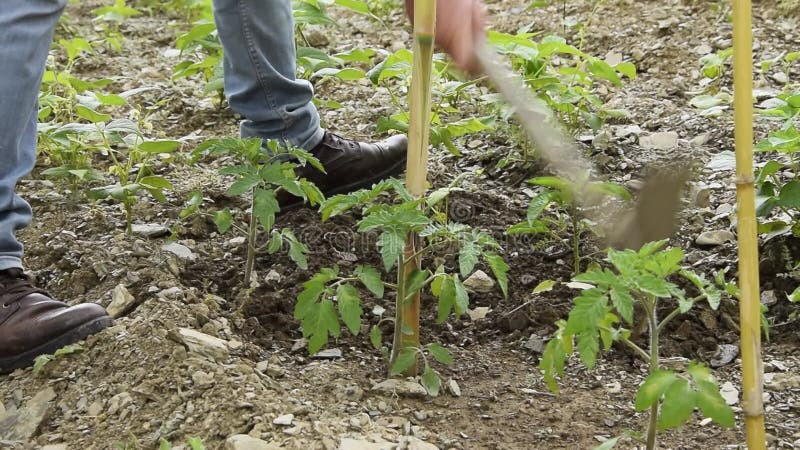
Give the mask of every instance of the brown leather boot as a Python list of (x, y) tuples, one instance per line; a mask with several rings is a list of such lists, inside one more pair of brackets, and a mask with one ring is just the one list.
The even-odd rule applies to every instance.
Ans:
[(9, 269), (0, 272), (0, 374), (8, 373), (16, 369), (30, 365), (38, 355), (50, 354), (63, 347), (81, 340), (109, 326), (113, 322), (102, 306), (92, 303), (86, 303), (70, 307), (66, 304), (55, 300), (46, 292), (33, 286), (21, 269)]
[[(321, 143), (310, 152), (322, 163), (326, 173), (320, 172), (309, 165), (296, 169), (297, 178), (305, 178), (313, 183), (327, 196), (352, 192), (372, 185), (387, 178), (401, 174), (405, 168), (407, 152), (407, 138), (403, 135), (396, 135), (374, 144), (364, 143), (348, 139), (326, 131)], [(283, 213), (303, 206), (303, 200), (283, 192), (277, 197)]]

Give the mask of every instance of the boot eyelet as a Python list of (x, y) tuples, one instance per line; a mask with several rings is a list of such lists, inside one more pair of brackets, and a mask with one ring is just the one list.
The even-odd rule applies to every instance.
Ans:
[(6, 309), (10, 307), (11, 306), (5, 303), (3, 303), (2, 306), (3, 309)]

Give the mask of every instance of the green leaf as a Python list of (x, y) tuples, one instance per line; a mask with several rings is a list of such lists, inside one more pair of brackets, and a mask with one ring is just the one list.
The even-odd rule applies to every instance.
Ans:
[(456, 299), (456, 289), (454, 279), (452, 276), (442, 276), (441, 290), (438, 298), (437, 319), (437, 323), (441, 324), (448, 318), (455, 305)]
[(727, 404), (714, 383), (709, 381), (696, 380), (697, 394), (696, 398), (697, 404), (705, 416), (710, 418), (720, 425), (727, 427), (733, 427), (735, 424), (735, 419), (733, 411)]
[(217, 227), (218, 231), (222, 234), (226, 233), (229, 230), (233, 223), (233, 218), (231, 212), (229, 208), (226, 208), (221, 211), (217, 211), (214, 215), (213, 221)]
[(544, 280), (537, 285), (532, 292), (534, 294), (551, 291), (556, 284), (556, 281), (552, 280)]
[(509, 267), (502, 257), (500, 255), (492, 253), (484, 253), (484, 258), (494, 275), (503, 293), (504, 297), (508, 297), (508, 274)]
[(398, 353), (397, 357), (392, 366), (390, 371), (392, 375), (397, 375), (405, 372), (411, 368), (416, 364), (417, 360), (417, 353), (415, 349), (411, 348), (404, 348)]
[(597, 328), (597, 324), (602, 321), (605, 315), (608, 302), (608, 297), (599, 289), (593, 288), (582, 291), (581, 295), (574, 300), (575, 304), (569, 315), (564, 333), (572, 335)]
[(478, 261), (481, 251), (479, 247), (474, 242), (467, 242), (462, 245), (459, 252), (459, 268), (462, 277), (466, 278), (471, 274)]
[(684, 424), (690, 417), (694, 409), (696, 402), (696, 396), (694, 391), (690, 387), (688, 381), (682, 378), (677, 378), (665, 392), (659, 420), (659, 425), (660, 429), (677, 428)]
[(257, 189), (254, 194), (252, 206), (252, 211), (265, 232), (271, 232), (275, 222), (275, 216), (280, 208), (274, 192), (275, 191), (263, 189)]
[(148, 188), (158, 189), (165, 190), (173, 190), (173, 187), (169, 181), (164, 178), (160, 176), (148, 176), (142, 178), (138, 183)]
[(429, 353), (439, 362), (446, 365), (451, 365), (454, 361), (452, 356), (450, 352), (444, 347), (437, 343), (433, 343), (428, 346)]
[(290, 230), (284, 229), (282, 232), (283, 237), (288, 241), (289, 245), (289, 252), (288, 252), (290, 259), (296, 263), (299, 268), (306, 270), (308, 267), (307, 257), (308, 249), (305, 245), (298, 240)]
[(659, 401), (664, 392), (674, 383), (677, 377), (674, 372), (667, 370), (656, 370), (649, 375), (642, 386), (638, 390), (635, 401), (635, 407), (636, 411), (643, 411)]
[(298, 320), (303, 320), (309, 313), (317, 301), (325, 290), (325, 282), (315, 277), (315, 278), (303, 284), (303, 290), (298, 294), (294, 312), (294, 318)]
[(381, 278), (380, 272), (375, 268), (368, 266), (358, 265), (355, 270), (354, 273), (364, 286), (379, 299), (383, 297), (385, 288)]
[(544, 379), (551, 392), (558, 393), (558, 388), (556, 380), (556, 375), (563, 375), (564, 371), (564, 366), (567, 355), (565, 351), (562, 339), (554, 337), (546, 344), (541, 360), (540, 358), (539, 367), (544, 372)]
[(360, 302), (359, 294), (355, 287), (347, 284), (343, 284), (338, 287), (336, 296), (337, 298), (338, 309), (341, 316), (342, 320), (353, 335), (358, 335), (360, 331), (362, 317), (362, 310)]
[(187, 444), (189, 445), (191, 450), (206, 450), (201, 438), (195, 437), (191, 437), (187, 440)]
[(670, 283), (663, 279), (647, 274), (640, 274), (635, 280), (637, 287), (644, 292), (660, 298), (669, 298), (671, 295), (671, 291), (669, 287)]
[(634, 300), (629, 291), (624, 286), (618, 285), (611, 289), (610, 296), (612, 303), (621, 316), (628, 324), (632, 324), (633, 322)]
[(430, 366), (426, 365), (421, 380), (422, 384), (426, 389), (429, 395), (433, 397), (438, 396), (440, 390), (441, 384), (441, 380), (437, 373), (433, 370)]
[(414, 269), (407, 277), (405, 285), (405, 289), (406, 297), (402, 300), (407, 300), (413, 296), (424, 286), (427, 279), (430, 275), (430, 272), (428, 270), (424, 270)]
[(100, 102), (104, 105), (111, 106), (121, 106), (127, 103), (124, 97), (114, 94), (109, 94), (95, 93), (95, 95)]
[(611, 82), (616, 86), (621, 87), (622, 83), (614, 68), (604, 61), (597, 59), (595, 59), (589, 62), (588, 69), (595, 75), (601, 78)]
[(383, 232), (380, 236), (377, 244), (380, 248), (383, 262), (386, 272), (390, 271), (397, 262), (404, 249), (406, 235), (401, 230), (390, 229)]
[(466, 313), (469, 306), (469, 298), (468, 293), (465, 287), (460, 279), (454, 275), (453, 280), (455, 288), (455, 301), (454, 306), (457, 317)]
[(147, 141), (143, 142), (139, 145), (138, 149), (146, 153), (170, 153), (177, 149), (180, 145), (180, 141), (168, 140), (160, 140), (158, 141)]
[(634, 64), (629, 62), (622, 62), (613, 67), (621, 74), (632, 80), (636, 79), (637, 73), (636, 68)]
[(330, 336), (339, 337), (341, 331), (336, 312), (333, 303), (328, 299), (325, 299), (313, 305), (309, 309), (302, 321), (303, 335), (309, 339), (309, 352), (313, 354), (317, 353), (321, 348), (327, 344)]
[(794, 180), (785, 184), (781, 187), (778, 201), (780, 206), (787, 208), (800, 209), (800, 181)]
[(167, 440), (162, 437), (162, 438), (159, 439), (159, 450), (172, 450), (172, 446), (171, 445)]
[(596, 330), (587, 330), (577, 335), (577, 349), (581, 359), (588, 369), (593, 369), (596, 363), (597, 355), (599, 351), (599, 338)]
[(234, 182), (228, 189), (226, 192), (227, 195), (232, 196), (238, 196), (251, 191), (255, 187), (261, 183), (261, 180), (255, 176), (251, 175), (247, 175)]
[(533, 224), (535, 220), (539, 218), (542, 213), (553, 200), (554, 193), (549, 191), (544, 192), (539, 194), (531, 200), (527, 212), (527, 220), (529, 224)]
[(75, 112), (79, 117), (84, 119), (92, 123), (102, 123), (107, 121), (111, 119), (111, 115), (107, 114), (99, 113), (89, 108), (82, 105), (77, 105), (75, 108)]
[(377, 325), (373, 325), (370, 331), (370, 341), (376, 350), (380, 350), (382, 345), (382, 334), (380, 329)]
[(702, 381), (709, 381), (709, 382), (713, 379), (709, 368), (702, 364), (692, 361), (687, 368), (687, 372), (691, 375), (693, 379), (696, 383)]

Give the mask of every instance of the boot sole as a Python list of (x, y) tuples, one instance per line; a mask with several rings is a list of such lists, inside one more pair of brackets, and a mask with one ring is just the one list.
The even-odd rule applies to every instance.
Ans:
[(36, 357), (46, 354), (52, 354), (59, 349), (83, 340), (89, 336), (94, 334), (108, 327), (114, 320), (110, 317), (106, 316), (95, 319), (69, 331), (35, 348), (16, 356), (10, 357), (0, 358), (0, 374), (7, 374), (17, 369), (26, 367), (33, 364)]
[[(368, 179), (342, 186), (335, 187), (324, 193), (326, 198), (335, 195), (352, 192), (364, 188), (369, 187), (380, 181), (395, 175), (402, 173), (408, 158), (404, 158), (380, 173)], [(297, 210), (303, 207), (310, 207), (310, 205), (301, 199), (286, 205), (281, 207), (279, 214), (282, 214)]]

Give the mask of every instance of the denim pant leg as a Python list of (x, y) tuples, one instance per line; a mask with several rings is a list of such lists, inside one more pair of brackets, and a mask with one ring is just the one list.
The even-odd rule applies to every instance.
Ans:
[(291, 0), (213, 0), (214, 15), (224, 52), (224, 81), (226, 96), (233, 110), (245, 117), (241, 125), (241, 137), (260, 137), (280, 140), (286, 143), (309, 150), (316, 146), (322, 139), (323, 134), (318, 113), (312, 102), (313, 88), (308, 81), (296, 79), (296, 57)]
[(2, 0), (0, 9), (0, 270), (22, 266), (23, 245), (15, 238), (15, 231), (27, 226), (31, 220), (31, 207), (15, 193), (15, 186), (18, 180), (28, 174), (34, 166), (36, 153), (37, 98), (55, 26), (67, 0)]

